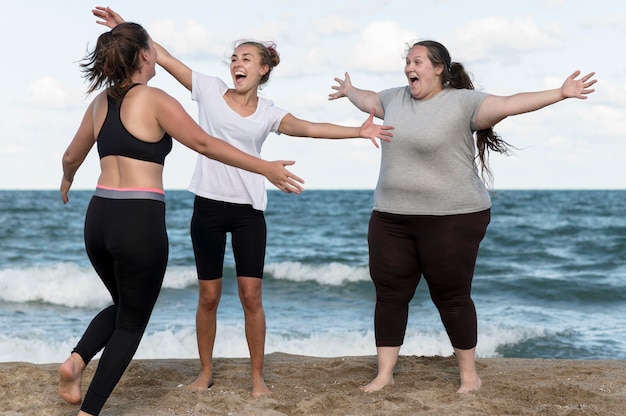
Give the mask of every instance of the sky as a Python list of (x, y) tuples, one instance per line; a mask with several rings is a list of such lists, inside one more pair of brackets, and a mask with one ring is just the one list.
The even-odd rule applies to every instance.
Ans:
[[(477, 89), (497, 95), (558, 88), (573, 71), (596, 72), (596, 91), (586, 100), (569, 99), (535, 112), (504, 119), (494, 130), (516, 148), (511, 156), (491, 155), (495, 189), (626, 189), (626, 28), (626, 3), (622, 0), (515, 0), (421, 0), (316, 0), (239, 0), (235, 3), (191, 0), (111, 1), (107, 4), (80, 0), (0, 0), (0, 51), (0, 189), (58, 189), (62, 173), (60, 160), (93, 96), (89, 96), (78, 64), (106, 28), (96, 24), (90, 10), (97, 5), (110, 6), (127, 20), (142, 24), (154, 39), (195, 71), (220, 77), (232, 87), (227, 61), (235, 39), (274, 40), (281, 57), (269, 83), (259, 93), (295, 116), (306, 120), (358, 126), (368, 117), (344, 99), (328, 101), (334, 79), (349, 72), (354, 86), (375, 91), (406, 85), (403, 69), (406, 44), (420, 39), (434, 39), (447, 46), (454, 61), (463, 63), (472, 76)], [(270, 134), (263, 148), (262, 157), (269, 160), (296, 160), (290, 170), (305, 180), (305, 189), (374, 189), (378, 175), (380, 151), (364, 138), (335, 141)], [(176, 142), (164, 168), (165, 189), (186, 189), (195, 164), (196, 154)], [(160, 88), (179, 100), (195, 120), (198, 109), (189, 92), (159, 67), (150, 85)], [(76, 176), (73, 189), (94, 189), (99, 171), (95, 146)]]

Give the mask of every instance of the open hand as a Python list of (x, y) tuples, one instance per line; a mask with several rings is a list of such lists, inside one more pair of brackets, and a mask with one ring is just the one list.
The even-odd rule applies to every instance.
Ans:
[(302, 179), (288, 171), (285, 167), (291, 165), (295, 164), (295, 161), (280, 161), (268, 162), (268, 170), (263, 174), (272, 184), (285, 193), (293, 193), (300, 194), (304, 189), (300, 184), (305, 183)]
[(112, 29), (119, 24), (125, 22), (123, 18), (117, 13), (108, 7), (96, 6), (96, 8), (92, 10), (92, 14), (102, 20), (95, 22), (98, 24), (106, 26)]
[(375, 138), (378, 138), (385, 141), (390, 142), (393, 135), (390, 131), (395, 127), (376, 124), (373, 121), (375, 113), (375, 109), (372, 109), (369, 116), (366, 121), (362, 125), (360, 131), (360, 136), (365, 138), (369, 138), (378, 149), (379, 146)]
[(596, 83), (597, 79), (591, 79), (595, 74), (595, 72), (591, 72), (580, 79), (575, 79), (580, 75), (581, 71), (577, 70), (565, 80), (561, 88), (561, 93), (564, 98), (573, 98), (586, 99), (588, 94), (592, 93), (596, 90), (589, 88)]
[(330, 87), (338, 92), (329, 94), (329, 100), (333, 100), (348, 96), (348, 93), (352, 86), (349, 74), (346, 71), (344, 80), (337, 78), (333, 79), (340, 85), (332, 86)]

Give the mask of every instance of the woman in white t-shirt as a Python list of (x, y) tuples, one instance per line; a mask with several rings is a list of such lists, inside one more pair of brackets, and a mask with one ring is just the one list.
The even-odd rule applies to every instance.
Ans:
[[(222, 272), (227, 232), (231, 232), (240, 299), (244, 310), (246, 336), (251, 357), (252, 397), (270, 394), (263, 377), (263, 362), (266, 327), (262, 298), (262, 281), (266, 242), (266, 226), (263, 212), (268, 204), (264, 178), (199, 155), (189, 190), (196, 194), (191, 231), (199, 283), (199, 299), (196, 317), (197, 340), (201, 364), (200, 376), (188, 387), (202, 391), (212, 385), (212, 355), (216, 330), (216, 314), (222, 290)], [(268, 81), (271, 71), (281, 61), (273, 45), (250, 41), (237, 43), (231, 58), (230, 69), (234, 87), (230, 89), (221, 79), (194, 72), (155, 42), (158, 52), (157, 62), (191, 92), (199, 108), (199, 124), (207, 132), (254, 156), (259, 156), (262, 145), (270, 132), (281, 133), (291, 136), (335, 139), (368, 137), (378, 148), (376, 138), (389, 141), (391, 127), (374, 124), (372, 113), (361, 127), (346, 127), (328, 123), (314, 123), (296, 118), (288, 112), (274, 106), (271, 101), (258, 96), (258, 88)], [(98, 7), (92, 12), (104, 21), (99, 23), (111, 27), (123, 22), (122, 18), (108, 7)]]

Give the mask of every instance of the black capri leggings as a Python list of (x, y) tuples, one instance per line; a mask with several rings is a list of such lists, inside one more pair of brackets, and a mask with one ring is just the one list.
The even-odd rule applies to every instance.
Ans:
[(223, 277), (223, 270), (227, 233), (231, 233), (231, 241), (237, 276), (263, 278), (267, 230), (263, 211), (257, 210), (248, 204), (241, 204), (219, 201), (196, 196), (194, 202), (194, 209), (190, 229), (198, 277), (199, 280), (214, 280)]
[(157, 199), (124, 199), (131, 196), (127, 191), (112, 191), (104, 194), (122, 199), (94, 196), (89, 205), (85, 221), (85, 241), (87, 253), (95, 270), (110, 293), (114, 304), (106, 308), (95, 316), (74, 350), (88, 363), (100, 350), (104, 349), (93, 378), (80, 409), (94, 415), (98, 414), (133, 357), (143, 335), (159, 293), (165, 273), (168, 257), (168, 240), (165, 225), (165, 202), (159, 199), (163, 195), (155, 194)]
[(420, 215), (400, 215), (373, 211), (370, 218), (368, 238), (370, 262), (370, 274), (376, 289), (375, 328), (376, 346), (402, 346), (407, 325), (409, 306), (422, 275), (427, 282), (431, 297), (440, 314), (444, 326), (453, 346), (460, 349), (471, 349), (477, 345), (477, 321), (475, 307), (471, 297), (471, 286), (479, 245), (484, 236), (490, 220), (490, 209), (476, 213), (442, 216)]

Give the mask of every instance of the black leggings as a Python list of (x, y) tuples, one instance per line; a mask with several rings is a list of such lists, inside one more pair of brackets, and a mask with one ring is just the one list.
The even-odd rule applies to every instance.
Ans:
[[(91, 383), (81, 406), (81, 410), (97, 416), (137, 350), (157, 299), (164, 277), (168, 256), (168, 240), (165, 225), (165, 204), (162, 200), (142, 199), (113, 199), (94, 196), (89, 205), (85, 221), (85, 241), (87, 253), (95, 270), (110, 293), (114, 304), (106, 308), (95, 316), (74, 350), (87, 364), (100, 350), (104, 349)], [(127, 198), (126, 192), (114, 191), (115, 198)]]
[(370, 218), (368, 238), (370, 262), (370, 273), (376, 289), (375, 328), (376, 346), (381, 347), (402, 346), (407, 325), (409, 305), (422, 275), (427, 282), (431, 297), (440, 314), (441, 319), (453, 346), (459, 349), (471, 349), (477, 345), (477, 321), (475, 307), (471, 297), (471, 286), (479, 245), (484, 236), (490, 220), (490, 209), (476, 213), (442, 216), (420, 215), (399, 215), (374, 211)]
[(222, 277), (227, 237), (227, 233), (231, 233), (231, 241), (237, 276), (241, 276), (259, 278), (263, 278), (267, 234), (266, 223), (263, 211), (257, 210), (248, 204), (241, 204), (219, 201), (196, 196), (194, 202), (194, 209), (190, 229), (198, 277), (199, 280), (214, 280)]

